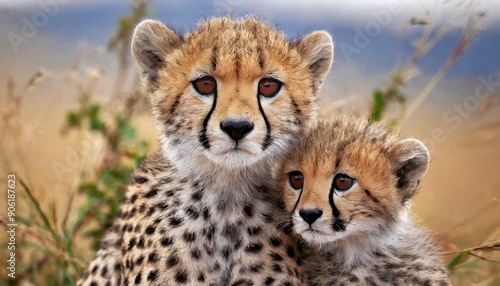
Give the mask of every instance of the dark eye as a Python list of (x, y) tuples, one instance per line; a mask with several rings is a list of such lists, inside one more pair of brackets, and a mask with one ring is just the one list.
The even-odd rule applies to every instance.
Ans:
[(355, 181), (356, 180), (344, 174), (337, 174), (334, 178), (333, 185), (334, 189), (341, 192), (349, 190), (351, 188)]
[(258, 93), (263, 96), (266, 97), (274, 97), (279, 91), (281, 87), (282, 83), (276, 80), (269, 78), (264, 78), (259, 81), (258, 88)]
[(298, 171), (294, 171), (289, 173), (289, 182), (292, 188), (296, 190), (299, 190), (303, 188), (304, 181), (304, 177), (302, 173)]
[(216, 87), (216, 80), (212, 77), (208, 76), (204, 76), (204, 77), (194, 80), (192, 83), (195, 89), (199, 94), (204, 95), (209, 95), (213, 93), (215, 91)]

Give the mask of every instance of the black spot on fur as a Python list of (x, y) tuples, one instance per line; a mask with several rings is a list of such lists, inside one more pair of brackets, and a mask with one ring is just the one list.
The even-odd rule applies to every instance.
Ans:
[(283, 258), (280, 254), (273, 252), (270, 255), (272, 260), (275, 261), (282, 261), (283, 259)]
[(148, 182), (148, 179), (145, 177), (139, 176), (134, 176), (133, 181), (133, 182), (139, 184), (143, 184)]
[(158, 277), (158, 270), (153, 270), (155, 271), (150, 271), (147, 277), (147, 280), (151, 282), (155, 281)]
[(282, 240), (280, 238), (276, 237), (270, 237), (269, 240), (270, 245), (272, 245), (274, 247), (278, 247), (282, 245)]
[(175, 281), (178, 283), (186, 283), (187, 281), (187, 274), (185, 270), (181, 270), (176, 274), (175, 279)]
[(262, 214), (262, 216), (264, 220), (265, 223), (269, 223), (270, 224), (274, 222), (274, 219), (272, 215), (268, 214)]
[(101, 271), (101, 276), (106, 278), (108, 275), (108, 268), (105, 266), (104, 266)]
[(151, 225), (147, 227), (145, 231), (146, 234), (150, 235), (154, 233), (156, 228), (154, 225)]
[(200, 190), (196, 191), (195, 193), (193, 193), (191, 197), (193, 201), (197, 201), (201, 200), (202, 196), (203, 198), (203, 194), (202, 190)]
[(185, 232), (183, 235), (183, 239), (187, 242), (193, 242), (196, 238), (196, 234), (193, 232)]
[(262, 228), (258, 226), (253, 226), (255, 227), (248, 227), (247, 230), (248, 234), (252, 236), (258, 235), (260, 232), (261, 234)]
[(280, 265), (278, 264), (273, 264), (272, 266), (272, 270), (277, 273), (282, 273), (283, 271)]
[(191, 219), (197, 219), (199, 216), (199, 212), (195, 207), (191, 206), (187, 208), (186, 213)]
[(197, 278), (197, 281), (202, 283), (205, 282), (205, 277), (203, 273), (200, 273)]
[(201, 251), (197, 248), (195, 246), (195, 248), (191, 250), (191, 257), (195, 259), (196, 260), (200, 259), (201, 255)]
[(142, 249), (144, 248), (144, 238), (141, 237), (137, 244), (137, 248)]
[(256, 273), (260, 273), (261, 272), (263, 268), (263, 264), (261, 263), (256, 263), (250, 266), (250, 272)]
[(136, 243), (136, 239), (134, 238), (132, 238), (131, 240), (130, 238), (127, 249), (130, 250), (134, 247)]
[(138, 198), (137, 194), (136, 194), (132, 195), (132, 197), (130, 198), (130, 202), (133, 204), (137, 199)]
[(169, 257), (166, 262), (167, 268), (169, 269), (175, 266), (179, 263), (179, 259), (176, 253), (172, 253)]
[(145, 198), (150, 198), (157, 195), (158, 194), (158, 190), (155, 188), (151, 190), (144, 195)]
[(159, 259), (159, 257), (157, 253), (155, 252), (153, 252), (149, 254), (148, 259), (148, 263), (156, 263)]
[(264, 282), (265, 285), (272, 285), (274, 283), (275, 279), (271, 277), (266, 277), (265, 281)]
[(225, 259), (228, 260), (229, 257), (232, 252), (232, 251), (231, 247), (227, 246), (225, 246), (222, 250), (222, 254)]
[(179, 226), (182, 222), (182, 219), (175, 217), (171, 217), (169, 220), (169, 222), (170, 226), (175, 227)]
[(141, 273), (140, 271), (136, 276), (134, 280), (134, 282), (136, 285), (141, 283), (141, 278), (142, 280)]
[(292, 246), (288, 245), (287, 244), (286, 249), (287, 255), (291, 258), (295, 258), (295, 252)]
[(262, 250), (263, 246), (263, 244), (259, 242), (255, 242), (257, 243), (251, 243), (245, 247), (245, 251), (251, 253), (258, 253)]
[(161, 245), (167, 247), (167, 246), (171, 246), (173, 243), (173, 242), (172, 238), (168, 237), (164, 236), (166, 237), (163, 237), (160, 241)]
[(205, 206), (203, 209), (203, 217), (205, 221), (209, 219), (211, 215), (209, 208)]
[(254, 207), (250, 204), (248, 204), (244, 206), (244, 210), (245, 214), (249, 217), (252, 217), (254, 213), (253, 208)]

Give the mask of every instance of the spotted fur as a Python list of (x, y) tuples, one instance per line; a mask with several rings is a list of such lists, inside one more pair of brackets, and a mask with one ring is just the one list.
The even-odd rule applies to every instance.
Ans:
[[(196, 31), (180, 36), (159, 22), (149, 20), (142, 23), (136, 28), (132, 42), (132, 49), (144, 86), (149, 92), (153, 115), (159, 132), (161, 150), (138, 169), (129, 187), (119, 216), (103, 242), (100, 250), (77, 285), (126, 285), (303, 285), (303, 273), (294, 239), (277, 224), (278, 220), (286, 215), (274, 181), (270, 175), (274, 162), (281, 159), (295, 144), (303, 129), (316, 114), (316, 94), (331, 65), (333, 53), (331, 37), (326, 32), (314, 32), (300, 40), (289, 42), (281, 33), (250, 17), (239, 22), (226, 18), (209, 19), (201, 24)], [(240, 140), (233, 140), (221, 127), (227, 120), (251, 122), (253, 129)], [(263, 78), (272, 78), (283, 84), (276, 96), (268, 99), (258, 94), (257, 84)], [(206, 76), (215, 78), (217, 86), (212, 94), (200, 95), (193, 86), (193, 81)]]
[[(425, 231), (416, 227), (409, 216), (409, 206), (429, 162), (428, 151), (420, 141), (413, 139), (402, 139), (396, 135), (389, 133), (383, 128), (355, 118), (341, 116), (329, 121), (321, 121), (307, 130), (299, 145), (282, 166), (281, 186), (284, 192), (286, 209), (291, 215), (286, 224), (303, 239), (307, 277), (312, 285), (449, 285), (446, 271), (437, 254), (437, 250)], [(340, 183), (334, 183), (335, 177), (345, 175), (354, 179), (352, 186), (343, 191)], [(300, 177), (295, 171), (300, 171), (303, 177), (302, 186), (290, 179), (290, 174)]]

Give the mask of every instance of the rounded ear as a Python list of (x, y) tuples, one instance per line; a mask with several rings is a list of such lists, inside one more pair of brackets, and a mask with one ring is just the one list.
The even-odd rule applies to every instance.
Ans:
[(322, 83), (327, 76), (333, 62), (334, 46), (331, 36), (325, 31), (316, 31), (306, 36), (298, 43), (297, 47), (299, 52), (309, 68), (312, 74), (314, 87), (314, 92), (318, 91)]
[(391, 154), (391, 159), (393, 163), (395, 173), (398, 179), (397, 184), (397, 188), (403, 191), (407, 191), (407, 199), (412, 197), (428, 167), (429, 163), (429, 151), (421, 141), (414, 139), (405, 139), (400, 141), (392, 151)]
[(141, 78), (147, 89), (151, 89), (157, 87), (157, 74), (160, 69), (164, 67), (165, 63), (165, 56), (181, 44), (181, 38), (165, 25), (158, 21), (150, 20), (145, 20), (138, 25), (135, 29), (132, 40), (132, 52), (137, 66), (141, 74)]

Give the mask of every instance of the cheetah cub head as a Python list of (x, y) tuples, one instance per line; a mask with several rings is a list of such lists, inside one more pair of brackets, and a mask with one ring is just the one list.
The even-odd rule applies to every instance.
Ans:
[(429, 160), (428, 150), (420, 141), (413, 139), (402, 139), (386, 131), (380, 126), (372, 125), (367, 122), (349, 117), (340, 117), (330, 121), (321, 121), (306, 131), (304, 136), (298, 146), (291, 154), (282, 167), (281, 184), (284, 193), (286, 209), (291, 215), (288, 225), (308, 243), (319, 245), (332, 242), (340, 239), (361, 238), (390, 229), (393, 224), (406, 216), (408, 202), (414, 195), (421, 179), (427, 169)]
[(333, 45), (331, 37), (325, 32), (314, 32), (297, 41), (287, 41), (283, 34), (252, 18), (238, 21), (227, 18), (213, 18), (204, 22), (193, 32), (181, 36), (158, 21), (146, 20), (137, 26), (132, 41), (132, 51), (144, 86), (148, 90), (155, 120), (159, 130), (163, 153), (175, 163), (183, 164), (184, 169), (199, 169), (205, 166), (214, 170), (238, 170), (266, 160), (272, 162), (291, 148), (304, 127), (316, 113), (316, 95), (331, 66), (333, 55)]

